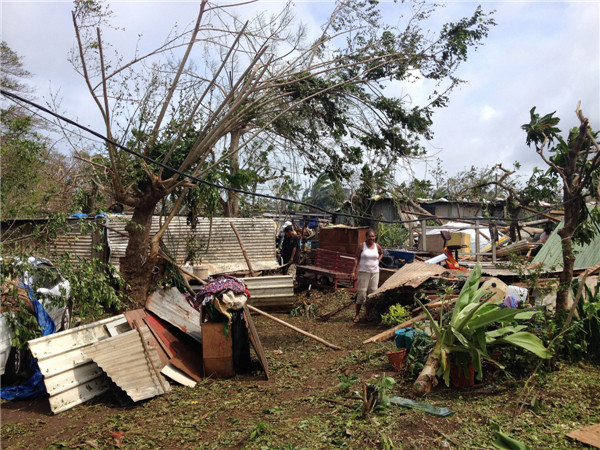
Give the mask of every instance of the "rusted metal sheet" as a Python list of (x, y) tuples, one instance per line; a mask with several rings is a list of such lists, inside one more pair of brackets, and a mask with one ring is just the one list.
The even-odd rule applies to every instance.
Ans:
[(152, 312), (169, 323), (177, 327), (200, 343), (202, 342), (201, 325), (201, 317), (200, 312), (194, 309), (187, 301), (183, 295), (175, 288), (171, 288), (168, 292), (161, 289), (154, 292), (148, 299), (146, 303), (146, 309)]
[(272, 276), (245, 278), (242, 279), (246, 284), (251, 295), (249, 303), (256, 307), (269, 309), (273, 308), (277, 309), (279, 308), (288, 309), (292, 307), (294, 302), (293, 277), (289, 275)]
[(376, 297), (387, 291), (406, 286), (415, 288), (430, 278), (440, 275), (446, 271), (446, 269), (439, 265), (416, 261), (410, 264), (407, 264), (401, 268), (393, 275), (380, 287), (376, 291), (369, 295), (370, 299)]
[(149, 313), (143, 320), (153, 332), (162, 347), (169, 355), (169, 362), (196, 381), (201, 381), (204, 374), (202, 361), (201, 346), (194, 340), (159, 318)]
[[(190, 248), (190, 242), (195, 243), (197, 256), (202, 260), (202, 264), (208, 267), (211, 274), (224, 272), (246, 270), (247, 265), (237, 239), (230, 225), (233, 222), (243, 241), (250, 260), (256, 271), (278, 268), (276, 259), (275, 236), (275, 223), (272, 219), (252, 218), (215, 218), (211, 221), (205, 218), (201, 218), (195, 230), (188, 225), (185, 217), (175, 217), (169, 226), (167, 232), (163, 238), (164, 243), (169, 253), (177, 263), (183, 264), (188, 256)], [(132, 216), (118, 215), (109, 215), (108, 243), (111, 249), (111, 255), (110, 262), (119, 267), (119, 258), (124, 256), (128, 240), (125, 231), (125, 226)], [(152, 234), (159, 230), (159, 217), (155, 216), (151, 229)]]
[(162, 365), (155, 347), (150, 345), (151, 333), (146, 325), (108, 339), (103, 340), (90, 346), (84, 351), (85, 355), (93, 360), (110, 378), (118, 386), (135, 402), (161, 395), (170, 391), (170, 385), (160, 372)]
[[(110, 338), (107, 326), (120, 321), (125, 316), (119, 315), (114, 317), (32, 340), (28, 342), (30, 350), (38, 362), (49, 397), (50, 409), (56, 414), (69, 409), (105, 392), (109, 389), (109, 380), (101, 369), (90, 358), (85, 355), (85, 350), (95, 343)], [(115, 329), (121, 333), (130, 329), (129, 324), (125, 323)]]

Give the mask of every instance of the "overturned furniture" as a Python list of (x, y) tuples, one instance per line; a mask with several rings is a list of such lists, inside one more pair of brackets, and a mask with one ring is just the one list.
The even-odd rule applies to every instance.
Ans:
[(335, 291), (341, 288), (345, 288), (353, 292), (357, 290), (357, 280), (353, 273), (356, 261), (355, 256), (351, 254), (333, 251), (320, 248), (315, 251), (314, 258), (314, 263), (311, 265), (299, 265), (296, 272), (297, 276), (307, 280), (312, 284), (324, 288), (331, 288)]

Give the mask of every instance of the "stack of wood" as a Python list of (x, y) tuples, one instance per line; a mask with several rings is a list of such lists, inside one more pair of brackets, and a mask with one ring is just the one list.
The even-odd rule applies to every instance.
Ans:
[(496, 250), (496, 256), (505, 256), (511, 254), (525, 254), (543, 245), (538, 243), (530, 242), (525, 239)]

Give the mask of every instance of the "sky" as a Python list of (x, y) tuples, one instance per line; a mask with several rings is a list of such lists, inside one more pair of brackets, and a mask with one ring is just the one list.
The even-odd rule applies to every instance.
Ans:
[[(534, 150), (527, 147), (521, 126), (529, 121), (529, 110), (535, 106), (538, 113), (544, 114), (554, 112), (561, 120), (559, 127), (565, 131), (579, 124), (574, 112), (579, 101), (594, 130), (600, 128), (600, 3), (595, 0), (572, 2), (512, 1), (494, 2), (441, 2), (445, 7), (431, 19), (431, 26), (470, 15), (480, 3), (486, 12), (495, 10), (494, 16), (497, 26), (492, 28), (482, 47), (471, 54), (456, 75), (466, 81), (453, 92), (448, 106), (436, 112), (433, 117), (434, 140), (425, 143), (431, 158), (429, 162), (414, 165), (414, 173), (418, 178), (431, 177), (430, 170), (438, 157), (444, 170), (451, 176), (472, 166), (485, 167), (501, 163), (508, 169), (517, 161), (521, 164), (520, 175), (526, 179), (535, 166), (544, 167), (544, 163)], [(36, 97), (43, 105), (53, 91), (61, 100), (60, 111), (101, 133), (102, 127), (100, 117), (83, 81), (66, 59), (75, 42), (71, 14), (72, 2), (1, 0), (2, 39), (23, 58), (23, 64), (33, 75), (28, 84), (36, 88)], [(138, 33), (146, 43), (159, 42), (167, 35), (173, 24), (187, 25), (194, 19), (198, 9), (198, 2), (121, 1), (110, 3), (120, 25), (129, 32), (117, 42), (125, 51), (134, 49)], [(297, 16), (316, 32), (333, 7), (333, 2), (295, 1)], [(258, 1), (252, 8), (278, 10), (284, 3), (276, 1)], [(391, 22), (395, 19), (398, 5), (388, 1), (384, 6), (386, 15)], [(415, 100), (420, 100), (419, 82), (414, 84), (410, 93)], [(407, 176), (402, 170), (398, 175), (398, 182)]]

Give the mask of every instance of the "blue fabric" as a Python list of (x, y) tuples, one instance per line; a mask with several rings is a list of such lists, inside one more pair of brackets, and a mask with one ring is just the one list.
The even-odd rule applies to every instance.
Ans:
[(36, 318), (41, 329), (43, 337), (56, 332), (56, 327), (54, 322), (47, 312), (44, 307), (39, 301), (36, 297), (32, 289), (27, 284), (25, 286), (28, 292), (29, 297), (31, 300), (36, 314)]
[(34, 372), (32, 376), (27, 381), (20, 385), (16, 386), (2, 387), (0, 393), (0, 398), (11, 401), (15, 399), (22, 399), (38, 397), (48, 394), (44, 383), (44, 378), (35, 359), (30, 359), (30, 367)]
[[(35, 373), (25, 382), (21, 385), (15, 386), (2, 387), (0, 391), (0, 397), (9, 401), (19, 398), (23, 399), (37, 397), (47, 394), (46, 388), (44, 382), (44, 378), (35, 359), (31, 359), (29, 368)], [(55, 333), (56, 327), (54, 322), (43, 306), (36, 297), (32, 289), (28, 285), (24, 285), (32, 302), (38, 323), (44, 336)]]

